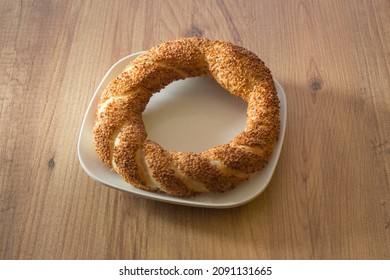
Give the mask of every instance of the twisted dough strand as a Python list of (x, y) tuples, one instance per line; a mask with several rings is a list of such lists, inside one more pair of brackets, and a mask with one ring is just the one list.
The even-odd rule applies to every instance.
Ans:
[[(203, 192), (221, 193), (234, 188), (253, 173), (263, 168), (271, 155), (279, 133), (279, 102), (270, 71), (258, 57), (246, 49), (225, 42), (213, 41), (203, 38), (185, 38), (167, 42), (155, 47), (141, 55), (131, 62), (118, 77), (109, 84), (103, 93), (98, 105), (94, 130), (94, 142), (97, 153), (102, 161), (121, 176), (125, 181), (134, 186), (149, 191), (155, 191), (183, 197), (193, 196)], [(158, 144), (148, 139), (142, 118), (142, 114), (152, 95), (174, 81), (196, 76), (209, 76), (230, 92), (246, 101), (248, 105), (245, 130), (239, 134), (229, 143), (199, 153), (167, 151)]]

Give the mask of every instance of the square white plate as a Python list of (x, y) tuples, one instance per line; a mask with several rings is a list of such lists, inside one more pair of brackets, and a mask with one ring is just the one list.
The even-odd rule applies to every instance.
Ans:
[[(143, 115), (145, 126), (148, 133), (148, 138), (155, 141), (168, 150), (199, 152), (230, 141), (245, 128), (246, 103), (223, 89), (213, 80), (203, 77), (196, 77), (175, 82), (169, 85), (151, 98)], [(87, 109), (81, 128), (78, 144), (78, 154), (81, 165), (88, 175), (97, 181), (112, 187), (156, 200), (183, 205), (214, 208), (226, 208), (238, 206), (248, 202), (258, 196), (266, 187), (270, 181), (277, 164), (281, 150), (284, 137), (286, 122), (286, 97), (284, 91), (279, 82), (275, 80), (275, 84), (280, 102), (281, 129), (279, 138), (269, 163), (259, 172), (253, 175), (246, 181), (242, 183), (235, 189), (222, 194), (203, 194), (190, 198), (178, 198), (159, 193), (148, 192), (136, 188), (128, 184), (117, 174), (113, 172), (100, 161), (94, 149), (92, 132), (95, 119), (95, 111), (100, 97), (107, 84), (121, 73), (128, 63), (143, 52), (139, 52), (128, 56), (120, 60), (111, 67), (97, 88)]]

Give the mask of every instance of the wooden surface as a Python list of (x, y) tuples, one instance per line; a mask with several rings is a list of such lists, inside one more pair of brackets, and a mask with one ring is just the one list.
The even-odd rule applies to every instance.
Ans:
[[(0, 259), (390, 259), (390, 1), (257, 1), (253, 0), (239, 1), (28, 1), (0, 0)], [(161, 42), (183, 36), (204, 36), (214, 39), (227, 40), (250, 49), (262, 58), (285, 89), (288, 103), (287, 126), (284, 145), (276, 171), (266, 191), (253, 201), (241, 207), (222, 210), (192, 208), (153, 201), (107, 187), (91, 179), (82, 169), (77, 156), (77, 141), (84, 113), (96, 87), (111, 65), (128, 54), (149, 48)]]

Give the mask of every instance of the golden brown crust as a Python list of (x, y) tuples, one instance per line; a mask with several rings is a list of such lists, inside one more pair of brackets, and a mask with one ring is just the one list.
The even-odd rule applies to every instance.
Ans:
[[(201, 192), (221, 193), (234, 188), (253, 173), (263, 168), (270, 158), (279, 134), (279, 102), (270, 70), (265, 65), (256, 55), (245, 49), (227, 42), (213, 41), (203, 38), (184, 38), (173, 41), (166, 42), (149, 50), (132, 61), (117, 78), (109, 84), (103, 93), (98, 105), (94, 130), (94, 141), (97, 154), (104, 163), (118, 173), (127, 182), (134, 186), (145, 190), (161, 192), (176, 196), (186, 197), (196, 195)], [(229, 143), (210, 149), (199, 154), (167, 151), (155, 142), (148, 140), (142, 118), (142, 114), (151, 96), (173, 81), (196, 76), (208, 76), (212, 78), (228, 91), (244, 100), (248, 103), (246, 128)]]

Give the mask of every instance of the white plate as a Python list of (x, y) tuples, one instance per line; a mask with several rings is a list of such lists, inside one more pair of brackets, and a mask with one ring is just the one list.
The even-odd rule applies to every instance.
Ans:
[[(149, 139), (156, 141), (166, 149), (170, 150), (199, 152), (217, 145), (227, 143), (245, 128), (246, 103), (240, 99), (230, 94), (209, 78), (197, 77), (172, 83), (160, 92), (154, 95), (149, 102), (143, 116)], [(280, 114), (281, 122), (281, 129), (279, 138), (269, 163), (259, 172), (251, 176), (249, 180), (242, 183), (234, 190), (221, 194), (204, 194), (191, 198), (178, 198), (158, 193), (148, 192), (133, 187), (127, 183), (118, 175), (105, 166), (99, 159), (94, 149), (92, 132), (95, 119), (95, 112), (97, 104), (103, 90), (110, 81), (120, 74), (128, 63), (141, 53), (135, 53), (124, 58), (114, 64), (104, 77), (95, 92), (86, 112), (81, 128), (78, 144), (78, 154), (80, 162), (87, 174), (97, 181), (112, 187), (156, 200), (183, 205), (214, 208), (226, 208), (238, 206), (248, 202), (258, 196), (266, 187), (270, 181), (278, 161), (282, 146), (286, 123), (286, 98), (284, 91), (279, 82), (275, 81), (281, 108)]]

